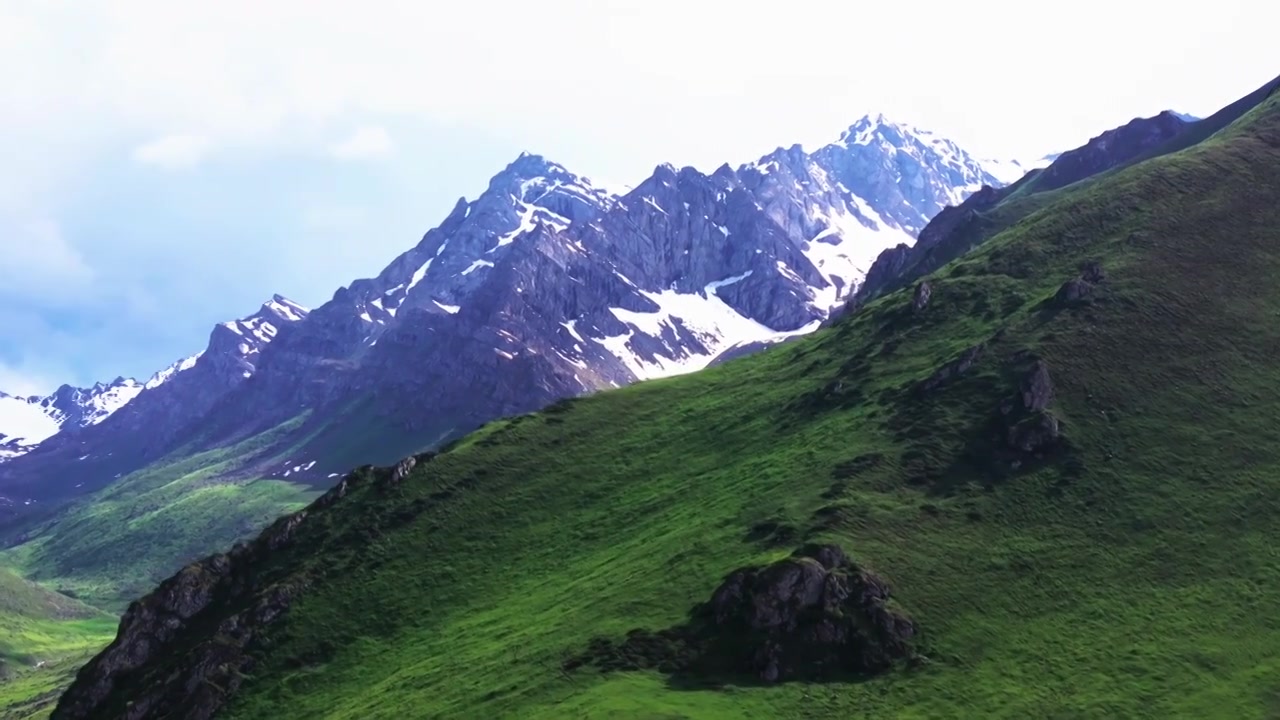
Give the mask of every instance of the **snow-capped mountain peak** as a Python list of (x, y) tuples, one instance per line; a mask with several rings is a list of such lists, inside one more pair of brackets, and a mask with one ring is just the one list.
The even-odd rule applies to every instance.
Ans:
[[(150, 378), (136, 400), (89, 443), (47, 442), (37, 454), (51, 462), (65, 455), (88, 467), (129, 440), (139, 461), (169, 453), (188, 428), (198, 426), (209, 443), (275, 428), (306, 408), (316, 423), (343, 423), (344, 409), (377, 400), (378, 422), (395, 424), (392, 436), (414, 436), (420, 445), (496, 417), (535, 409), (552, 400), (654, 377), (698, 370), (728, 353), (738, 354), (814, 329), (860, 286), (873, 261), (885, 248), (914, 243), (916, 234), (934, 214), (986, 183), (1000, 183), (954, 143), (937, 135), (878, 116), (861, 119), (837, 141), (810, 153), (799, 145), (785, 146), (742, 166), (724, 164), (711, 174), (663, 163), (621, 196), (542, 156), (524, 152), (494, 176), (480, 197), (459, 199), (441, 223), (374, 277), (354, 280), (313, 312), (276, 295), (251, 316), (215, 325), (205, 352), (185, 358)], [(371, 459), (353, 445), (350, 457), (293, 456), (283, 465), (262, 472), (321, 477)]]
[(134, 379), (120, 377), (108, 383), (99, 382), (88, 388), (79, 388), (64, 384), (48, 396), (17, 397), (0, 392), (0, 461), (24, 454), (58, 432), (73, 432), (102, 422), (134, 399), (143, 389), (143, 385)]

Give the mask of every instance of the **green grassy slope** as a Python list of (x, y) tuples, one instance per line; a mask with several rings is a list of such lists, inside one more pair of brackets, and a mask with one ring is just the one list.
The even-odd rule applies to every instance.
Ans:
[(0, 567), (0, 720), (43, 717), (48, 713), (60, 690), (69, 683), (80, 664), (98, 651), (111, 639), (115, 624), (114, 617), (24, 579)]
[[(194, 454), (177, 453), (175, 458), (155, 464), (55, 511), (52, 516), (21, 530), (26, 539), (0, 553), (0, 562), (25, 577), (85, 601), (87, 606), (0, 569), (0, 655), (14, 672), (0, 687), (0, 715), (0, 720), (43, 712), (74, 677), (77, 667), (111, 641), (118, 619), (97, 607), (116, 613), (188, 561), (253, 534), (279, 515), (299, 509), (320, 493), (313, 488), (288, 482), (236, 477), (240, 461), (271, 440), (269, 433), (225, 450)], [(71, 617), (53, 602), (80, 608)], [(37, 590), (50, 609), (38, 613)], [(38, 670), (30, 667), (41, 660), (47, 664)]]
[[(266, 433), (229, 448), (193, 454), (176, 453), (174, 458), (154, 464), (56, 511), (53, 517), (25, 530), (25, 540), (0, 555), (26, 577), (74, 594), (96, 606), (118, 611), (190, 560), (255, 533), (279, 515), (296, 510), (319, 494), (315, 488), (284, 481), (240, 477), (237, 470), (243, 459), (271, 441), (273, 433)], [(290, 430), (283, 425), (277, 432)]]
[[(1200, 145), (1062, 191), (1047, 204), (932, 278), (934, 293), (925, 313), (912, 314), (907, 293), (895, 293), (809, 338), (694, 375), (636, 385), (488, 426), (419, 468), (399, 487), (367, 485), (303, 523), (296, 542), (259, 570), (262, 583), (308, 577), (308, 589), (258, 648), (259, 661), (224, 716), (240, 718), (571, 717), (658, 718), (863, 717), (1274, 717), (1280, 710), (1280, 568), (1272, 544), (1280, 529), (1280, 323), (1280, 111), (1275, 98)], [(561, 672), (561, 662), (596, 637), (672, 626), (737, 566), (777, 558), (808, 539), (836, 541), (893, 584), (899, 602), (924, 627), (927, 666), (856, 683), (690, 686), (653, 672)], [(1067, 444), (1051, 461), (1017, 469), (993, 461), (992, 417), (1015, 392), (1023, 350), (1035, 353), (1050, 366)], [(1049, 300), (1086, 260), (1100, 261), (1108, 275), (1085, 306), (1060, 308)], [(922, 395), (918, 383), (980, 341), (988, 344), (977, 365), (950, 385)]]

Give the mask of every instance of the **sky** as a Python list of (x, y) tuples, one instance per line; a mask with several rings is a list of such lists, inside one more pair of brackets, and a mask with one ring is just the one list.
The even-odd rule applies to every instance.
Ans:
[(754, 159), (781, 145), (820, 146), (863, 115), (880, 113), (948, 136), (977, 157), (1032, 158), (1077, 146), (1101, 131), (1168, 108), (1205, 116), (1280, 74), (1273, 34), (1280, 8), (1264, 0), (1217, 0), (1209, 13), (1174, 12), (1166, 3), (1081, 0), (1072, 3), (802, 0), (779, 4), (715, 0), (473, 0), (464, 2), (237, 0), (203, 3), (139, 0), (0, 0), (0, 391), (29, 394), (123, 376), (144, 377), (203, 348), (212, 324), (251, 313), (275, 292), (314, 307), (355, 278), (372, 276), (442, 219), (459, 197), (474, 198), (520, 151), (538, 152), (597, 182), (635, 185), (663, 161), (705, 169)]

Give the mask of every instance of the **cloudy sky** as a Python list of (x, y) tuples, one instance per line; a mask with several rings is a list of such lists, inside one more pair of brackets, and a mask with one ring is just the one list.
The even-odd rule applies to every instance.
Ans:
[(661, 161), (704, 168), (752, 159), (779, 145), (823, 143), (865, 113), (880, 113), (948, 135), (979, 156), (1030, 157), (1076, 146), (1104, 129), (1169, 108), (1204, 116), (1280, 74), (1273, 34), (1280, 12), (1263, 0), (1216, 0), (1208, 13), (1173, 12), (1163, 3), (1080, 0), (1070, 3), (806, 0), (752, 4), (722, 0), (475, 0), (452, 2), (221, 0), (217, 3), (117, 0), (0, 0), (0, 391), (28, 393), (123, 375), (141, 377), (202, 348), (213, 323), (250, 313), (275, 291), (314, 307), (353, 278), (373, 275), (441, 219), (459, 196), (475, 197), (491, 175), (524, 150), (541, 153), (599, 181), (635, 184)]

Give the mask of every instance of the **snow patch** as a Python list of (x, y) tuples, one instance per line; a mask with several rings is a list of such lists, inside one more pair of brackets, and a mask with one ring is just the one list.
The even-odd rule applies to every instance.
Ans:
[(575, 319), (560, 323), (570, 334), (573, 337), (579, 342), (585, 342), (584, 338), (580, 335), (576, 329), (577, 319)]
[(412, 277), (410, 282), (407, 287), (406, 292), (410, 291), (425, 278), (434, 259), (434, 257), (429, 259), (421, 266), (417, 270)]
[(28, 448), (37, 444), (57, 433), (60, 428), (59, 423), (44, 412), (38, 404), (29, 402), (29, 399), (0, 395), (0, 435), (4, 436), (3, 443)]
[(478, 269), (488, 267), (494, 267), (494, 263), (483, 259), (477, 259), (467, 268), (462, 271), (460, 275), (468, 275)]
[[(617, 319), (629, 327), (625, 334), (596, 339), (599, 344), (625, 364), (638, 379), (644, 380), (693, 372), (704, 368), (726, 348), (747, 343), (776, 341), (815, 330), (821, 321), (815, 321), (794, 331), (777, 331), (741, 314), (726, 303), (717, 294), (718, 289), (744, 280), (751, 272), (707, 284), (700, 293), (679, 293), (673, 290), (641, 293), (658, 305), (660, 309), (651, 313), (642, 313), (619, 308), (608, 308)], [(666, 354), (656, 354), (651, 358), (641, 357), (631, 348), (631, 342), (637, 332), (660, 340), (665, 331), (685, 341), (694, 340), (708, 351), (704, 354), (693, 352), (684, 347), (664, 347)]]
[(194, 367), (203, 353), (204, 352), (185, 358), (175, 363), (169, 367), (156, 373), (144, 386), (144, 389), (153, 389), (162, 385), (170, 380), (177, 374), (188, 370)]

